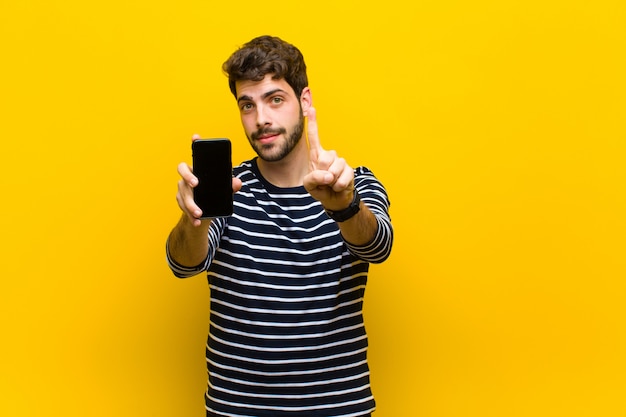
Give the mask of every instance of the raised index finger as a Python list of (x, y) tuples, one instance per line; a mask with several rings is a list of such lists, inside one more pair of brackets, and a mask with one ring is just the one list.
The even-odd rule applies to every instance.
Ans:
[(314, 107), (310, 107), (307, 112), (307, 136), (309, 144), (310, 155), (311, 163), (316, 164), (320, 153), (323, 149), (320, 143), (318, 133), (318, 129), (316, 115), (316, 111)]

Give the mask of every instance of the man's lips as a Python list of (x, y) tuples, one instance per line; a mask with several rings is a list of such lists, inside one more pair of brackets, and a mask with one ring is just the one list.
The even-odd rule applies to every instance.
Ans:
[(261, 134), (257, 134), (253, 136), (253, 138), (263, 144), (268, 143), (272, 141), (279, 136), (282, 132), (278, 131), (274, 131), (276, 132), (265, 132)]
[(262, 140), (274, 138), (275, 137), (279, 135), (277, 134), (269, 134), (267, 135), (263, 135), (259, 137), (259, 140)]

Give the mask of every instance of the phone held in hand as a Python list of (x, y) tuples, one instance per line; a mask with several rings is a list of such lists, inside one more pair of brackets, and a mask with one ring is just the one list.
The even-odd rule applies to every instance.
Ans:
[(193, 173), (198, 179), (198, 185), (193, 189), (194, 201), (202, 211), (201, 219), (232, 216), (233, 208), (232, 172), (231, 145), (230, 140), (225, 138), (216, 139), (197, 139), (192, 142)]

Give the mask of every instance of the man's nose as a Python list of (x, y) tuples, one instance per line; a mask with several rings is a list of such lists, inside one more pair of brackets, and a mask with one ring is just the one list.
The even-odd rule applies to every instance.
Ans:
[(258, 128), (269, 125), (271, 124), (271, 120), (268, 113), (267, 109), (263, 106), (257, 106), (256, 117), (256, 124)]

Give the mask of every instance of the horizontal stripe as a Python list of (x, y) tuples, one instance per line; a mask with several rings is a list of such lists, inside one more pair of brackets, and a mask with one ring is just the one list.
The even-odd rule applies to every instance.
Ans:
[(264, 383), (251, 382), (247, 380), (226, 377), (216, 372), (212, 372), (212, 376), (219, 379), (241, 385), (255, 386), (267, 388), (267, 387), (276, 388), (284, 387), (285, 388), (308, 388), (316, 386), (324, 386), (352, 381), (358, 379), (363, 378), (368, 376), (368, 373), (366, 372), (360, 374), (352, 375), (348, 377), (327, 380), (323, 380), (300, 383), (274, 383), (270, 384)]
[(268, 314), (285, 315), (308, 315), (313, 314), (326, 313), (339, 310), (343, 307), (349, 306), (363, 301), (361, 298), (334, 305), (333, 307), (302, 310), (283, 310), (256, 308), (251, 308), (226, 302), (219, 299), (212, 299), (213, 303), (220, 304), (233, 309), (250, 313)]
[(232, 395), (233, 394), (250, 397), (260, 398), (283, 399), (300, 399), (321, 398), (340, 395), (362, 391), (369, 388), (369, 384), (367, 385), (361, 386), (354, 388), (336, 391), (332, 391), (310, 394), (287, 394), (281, 395), (267, 394), (263, 394), (230, 390), (225, 390), (215, 386), (209, 382), (209, 386), (215, 390), (225, 392)]
[[(284, 327), (293, 328), (293, 323), (283, 322), (269, 322), (249, 320), (240, 319), (225, 315), (218, 312), (212, 312), (213, 315), (224, 318), (228, 320), (236, 323), (240, 323), (257, 326), (278, 327)], [(345, 319), (351, 317), (359, 316), (362, 314), (360, 312), (351, 314), (334, 317), (329, 320), (307, 321), (309, 322), (301, 321), (297, 323), (299, 327), (313, 326), (326, 325), (334, 323)]]
[(303, 359), (289, 359), (269, 360), (252, 358), (234, 355), (216, 350), (207, 346), (208, 351), (224, 358), (236, 359), (236, 360), (247, 363), (266, 364), (277, 365), (296, 364), (309, 363), (307, 364), (329, 361), (333, 359), (344, 358), (357, 355), (358, 354), (366, 352), (367, 348), (364, 348), (353, 351), (349, 351), (338, 354), (330, 355), (319, 357)]
[(222, 240), (228, 242), (234, 246), (239, 246), (251, 250), (264, 250), (270, 252), (282, 252), (300, 255), (306, 255), (319, 254), (334, 249), (342, 248), (344, 244), (343, 242), (336, 243), (332, 246), (320, 247), (304, 250), (296, 248), (286, 248), (270, 246), (266, 244), (252, 244), (243, 240), (234, 239), (227, 237), (223, 237)]
[[(255, 369), (234, 367), (207, 359), (207, 362), (213, 367), (225, 370), (235, 371), (239, 373), (244, 373), (252, 375), (270, 377), (285, 377), (292, 376), (315, 375), (325, 374), (348, 369), (357, 368), (367, 363), (364, 361), (358, 361), (341, 366), (322, 368), (316, 368), (304, 371), (277, 371), (273, 372), (261, 371)], [(286, 386), (290, 387), (299, 385), (287, 384)], [(250, 383), (254, 385), (254, 382)]]
[(364, 335), (356, 338), (341, 340), (331, 343), (307, 346), (291, 347), (263, 347), (234, 343), (221, 339), (212, 334), (208, 337), (218, 342), (221, 344), (234, 347), (241, 349), (245, 349), (257, 352), (298, 352), (320, 350), (343, 345), (350, 344), (367, 339)]
[[(278, 411), (301, 412), (334, 408), (362, 403), (373, 399), (372, 395), (364, 398), (357, 400), (338, 403), (326, 404), (321, 404), (316, 406), (304, 407), (289, 407), (275, 406), (270, 409)], [(217, 399), (209, 395), (209, 399), (215, 402), (237, 407), (255, 409), (260, 409), (267, 408), (264, 406), (259, 406), (254, 404), (238, 403), (229, 402)]]

